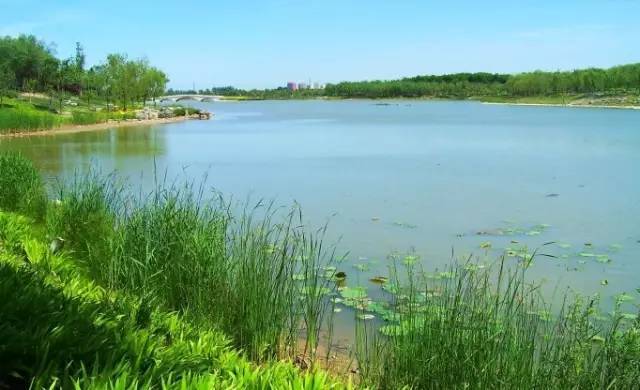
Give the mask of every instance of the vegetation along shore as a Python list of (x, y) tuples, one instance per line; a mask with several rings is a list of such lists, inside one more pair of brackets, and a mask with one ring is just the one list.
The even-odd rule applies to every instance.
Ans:
[(285, 88), (262, 90), (242, 90), (231, 87), (213, 88), (196, 91), (170, 91), (170, 93), (194, 93), (219, 95), (232, 100), (243, 99), (289, 99), (334, 98), (350, 99), (354, 98), (377, 99), (402, 98), (431, 98), (513, 103), (549, 104), (576, 106), (629, 107), (640, 106), (640, 64), (629, 64), (604, 69), (596, 68), (551, 72), (539, 71), (515, 74), (467, 73), (416, 76), (395, 80), (380, 80), (327, 84), (324, 89), (307, 89), (291, 91)]
[(179, 106), (158, 106), (156, 99), (164, 93), (168, 78), (163, 72), (152, 66), (145, 60), (129, 60), (126, 55), (116, 54), (108, 55), (103, 63), (86, 69), (84, 49), (77, 43), (75, 56), (67, 59), (57, 59), (48, 45), (32, 36), (23, 35), (16, 38), (0, 36), (0, 135), (12, 133), (32, 133), (41, 131), (82, 129), (78, 126), (116, 123), (120, 124), (135, 120), (165, 119), (200, 113), (198, 109)]
[[(555, 306), (542, 301), (538, 284), (527, 276), (527, 268), (539, 252), (522, 248), (515, 261), (500, 257), (491, 266), (471, 259), (453, 261), (448, 268), (436, 273), (421, 269), (414, 253), (389, 255), (389, 274), (375, 279), (385, 293), (385, 299), (372, 300), (365, 289), (346, 281), (340, 255), (323, 239), (326, 228), (315, 230), (306, 227), (300, 209), (293, 206), (287, 213), (264, 202), (238, 208), (193, 182), (182, 185), (159, 183), (151, 193), (142, 193), (116, 176), (87, 173), (53, 188), (45, 188), (33, 164), (18, 154), (1, 154), (0, 159), (0, 311), (0, 388), (293, 388), (297, 389), (352, 388), (398, 389), (403, 388), (539, 388), (630, 389), (640, 384), (640, 321), (637, 311), (628, 311), (635, 294), (619, 294), (611, 311), (600, 311), (598, 297), (584, 297), (568, 294)], [(342, 308), (353, 310), (355, 341), (349, 352), (353, 363), (326, 371), (320, 367), (336, 353), (332, 338), (333, 313)]]

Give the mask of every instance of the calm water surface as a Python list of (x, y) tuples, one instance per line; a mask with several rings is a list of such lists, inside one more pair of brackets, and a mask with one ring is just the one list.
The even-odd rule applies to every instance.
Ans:
[[(567, 286), (584, 293), (599, 292), (607, 296), (640, 288), (640, 111), (488, 105), (466, 102), (389, 101), (390, 106), (369, 101), (269, 101), (233, 103), (192, 103), (216, 113), (215, 120), (31, 138), (0, 139), (0, 150), (19, 150), (34, 160), (47, 178), (64, 177), (94, 164), (106, 171), (115, 170), (149, 187), (155, 170), (174, 176), (201, 178), (207, 172), (210, 185), (236, 199), (276, 198), (279, 204), (300, 203), (308, 219), (316, 226), (330, 220), (330, 242), (340, 238), (340, 250), (349, 252), (348, 263), (341, 266), (361, 284), (376, 288), (366, 280), (372, 275), (385, 274), (389, 252), (415, 250), (427, 268), (442, 267), (454, 253), (486, 255), (479, 243), (491, 241), (493, 249), (488, 253), (493, 259), (515, 240), (532, 248), (550, 240), (572, 245), (568, 249), (550, 245), (545, 251), (565, 258), (537, 258), (530, 275), (552, 287)], [(578, 253), (606, 254), (612, 260), (606, 264)], [(510, 228), (530, 233), (511, 236), (499, 236)], [(366, 263), (371, 270), (361, 273), (350, 265)], [(533, 227), (542, 224), (551, 226), (545, 229)]]

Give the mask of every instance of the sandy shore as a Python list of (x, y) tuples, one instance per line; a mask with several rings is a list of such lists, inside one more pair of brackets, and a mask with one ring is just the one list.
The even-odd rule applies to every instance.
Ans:
[(54, 129), (38, 131), (20, 132), (0, 134), (0, 138), (5, 137), (7, 138), (12, 137), (50, 136), (52, 135), (65, 134), (85, 132), (103, 130), (113, 128), (152, 125), (173, 123), (196, 118), (180, 116), (182, 117), (165, 118), (161, 119), (137, 120), (116, 121), (87, 125), (72, 125), (64, 126)]
[(640, 106), (626, 106), (604, 105), (599, 105), (577, 104), (565, 104), (543, 103), (527, 103), (505, 102), (481, 102), (482, 104), (501, 105), (527, 106), (557, 107), (583, 108), (595, 108), (618, 109), (623, 109), (640, 110)]

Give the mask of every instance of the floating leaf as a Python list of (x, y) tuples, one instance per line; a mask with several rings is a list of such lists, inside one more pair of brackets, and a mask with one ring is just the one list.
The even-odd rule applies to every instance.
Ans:
[(596, 335), (591, 337), (591, 341), (600, 343), (604, 343), (605, 341), (605, 340), (602, 336)]
[(370, 282), (377, 284), (384, 284), (388, 283), (388, 278), (383, 276), (377, 276), (370, 279), (369, 278)]
[(621, 316), (622, 319), (635, 321), (638, 317), (636, 314), (630, 313), (622, 313)]
[(341, 296), (346, 299), (363, 299), (367, 298), (367, 293), (366, 288), (359, 286), (357, 287), (344, 287), (340, 289), (339, 290)]
[(529, 236), (536, 236), (541, 234), (542, 232), (538, 230), (531, 230), (525, 233), (525, 234)]
[(373, 217), (370, 219), (374, 222), (376, 222), (380, 221), (380, 218), (379, 217)]
[(392, 294), (398, 294), (400, 290), (399, 286), (395, 283), (387, 283), (383, 285), (382, 284), (382, 289)]
[(354, 264), (353, 267), (362, 272), (365, 272), (369, 270), (369, 265), (365, 263), (357, 263), (359, 264)]
[(479, 247), (482, 249), (488, 249), (492, 247), (492, 246), (491, 242), (488, 241), (480, 243)]
[(357, 319), (366, 320), (370, 320), (375, 318), (375, 316), (371, 314), (361, 314), (357, 316), (359, 318)]
[(605, 286), (609, 284), (608, 280), (607, 279), (603, 279), (600, 283), (601, 285)]
[(403, 262), (405, 265), (409, 266), (414, 264), (418, 261), (419, 257), (414, 255), (408, 255), (404, 257)]
[(556, 243), (557, 246), (564, 249), (568, 249), (571, 248), (572, 245), (568, 243)]
[(341, 308), (337, 307), (333, 309), (333, 312), (335, 313), (339, 313), (343, 310)]
[(583, 252), (579, 253), (579, 256), (582, 257), (596, 257), (596, 255), (592, 253), (588, 252)]
[(340, 271), (335, 273), (334, 278), (337, 280), (342, 280), (346, 279), (346, 273), (342, 271)]
[(619, 302), (626, 302), (633, 301), (635, 298), (632, 296), (626, 293), (623, 293), (616, 296), (616, 300)]
[(618, 244), (612, 244), (608, 246), (609, 250), (616, 252), (622, 249), (622, 245)]
[(606, 255), (596, 255), (596, 261), (600, 262), (601, 263), (607, 263), (611, 262), (611, 259)]

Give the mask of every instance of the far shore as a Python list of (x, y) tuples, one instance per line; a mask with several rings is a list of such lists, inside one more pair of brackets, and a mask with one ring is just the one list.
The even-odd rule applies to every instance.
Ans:
[(52, 129), (21, 132), (12, 132), (0, 134), (0, 138), (26, 137), (37, 136), (41, 136), (78, 133), (103, 130), (113, 128), (140, 126), (174, 123), (197, 118), (190, 116), (179, 116), (179, 117), (139, 120), (135, 119), (118, 121), (112, 121), (87, 125), (67, 125)]
[(599, 105), (579, 104), (575, 104), (567, 103), (569, 104), (547, 103), (529, 103), (507, 102), (489, 102), (479, 101), (483, 104), (500, 105), (529, 106), (556, 107), (584, 108), (595, 108), (618, 109), (623, 109), (640, 110), (640, 106), (620, 105)]

